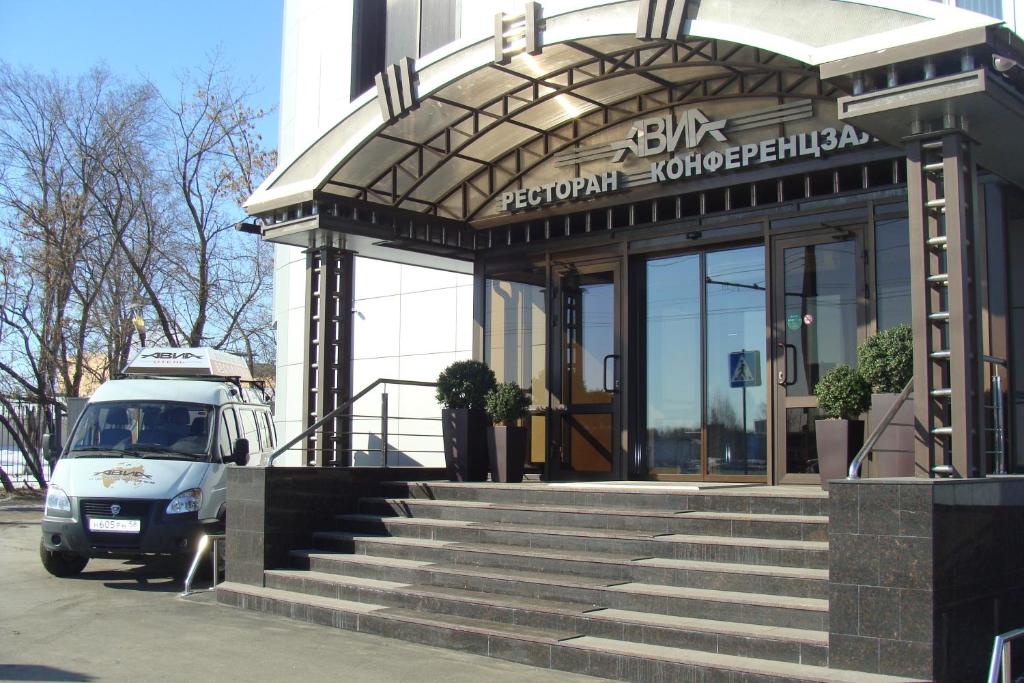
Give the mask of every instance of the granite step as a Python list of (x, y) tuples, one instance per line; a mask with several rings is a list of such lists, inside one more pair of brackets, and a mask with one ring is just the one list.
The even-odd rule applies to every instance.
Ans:
[(623, 582), (629, 581), (722, 590), (822, 598), (827, 597), (827, 570), (759, 565), (745, 565), (677, 559), (618, 553), (524, 547), (499, 544), (469, 543), (433, 539), (371, 535), (347, 532), (321, 532), (313, 534), (314, 542), (319, 549), (426, 561), (445, 564), (514, 568), (523, 570), (592, 577)]
[(432, 500), (384, 498), (365, 498), (360, 500), (358, 513), (482, 522), (492, 522), (655, 532), (666, 534), (685, 534), (814, 541), (827, 541), (828, 519), (824, 516), (670, 510), (653, 511), (636, 509), (569, 506), (505, 504), (475, 501)]
[(483, 522), (353, 513), (335, 517), (340, 529), (355, 532), (367, 532), (392, 536), (569, 550), (628, 553), (644, 556), (727, 563), (800, 567), (828, 569), (828, 542), (677, 534), (664, 534), (657, 531), (613, 530), (495, 522)]
[(339, 599), (387, 605), (549, 629), (578, 630), (581, 634), (745, 656), (818, 665), (827, 665), (828, 636), (827, 632), (644, 613), (630, 610), (583, 606), (555, 600), (536, 600), (490, 594), (474, 591), (297, 570), (271, 570), (266, 572), (267, 587)]
[(710, 485), (698, 482), (661, 482), (656, 484), (623, 481), (619, 482), (560, 482), (508, 484), (495, 483), (417, 482), (386, 482), (383, 489), (386, 497), (438, 500), (486, 501), (499, 503), (663, 510), (694, 510), (751, 513), (809, 515), (818, 516), (827, 514), (827, 493), (813, 487), (773, 487), (745, 484)]
[(480, 592), (547, 600), (555, 600), (588, 605), (670, 615), (825, 631), (828, 625), (828, 603), (825, 599), (664, 585), (508, 568), (436, 563), (422, 560), (306, 550), (292, 552), (295, 568), (335, 574), (456, 588)]
[(411, 610), (372, 603), (358, 602), (228, 582), (218, 585), (217, 598), (221, 603), (285, 616), (302, 621), (459, 650), (556, 670), (633, 681), (681, 681), (719, 679), (742, 680), (760, 683), (787, 681), (857, 683), (898, 683), (907, 680), (795, 663), (626, 641), (581, 634), (575, 630), (545, 629), (518, 624), (504, 624), (461, 616)]

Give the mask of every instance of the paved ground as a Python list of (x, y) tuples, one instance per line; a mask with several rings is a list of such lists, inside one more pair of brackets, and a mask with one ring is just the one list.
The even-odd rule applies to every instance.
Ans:
[(40, 505), (35, 501), (0, 499), (0, 681), (405, 681), (454, 683), (460, 681), (591, 681), (595, 679), (547, 671), (491, 659), (362, 634), (308, 625), (277, 617), (256, 614), (217, 605), (208, 594), (179, 599), (180, 585), (171, 581), (168, 567), (159, 563), (140, 564), (109, 560), (93, 560), (79, 579), (58, 579), (47, 574), (38, 561)]

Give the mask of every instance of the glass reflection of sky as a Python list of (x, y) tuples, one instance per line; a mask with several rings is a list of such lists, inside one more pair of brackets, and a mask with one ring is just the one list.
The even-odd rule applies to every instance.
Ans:
[[(708, 456), (712, 468), (728, 474), (763, 474), (766, 463), (765, 424), (766, 415), (765, 352), (766, 329), (764, 248), (753, 247), (652, 260), (647, 263), (647, 407), (648, 443), (654, 467), (692, 474), (699, 474), (702, 425), (707, 420), (709, 441)], [(759, 352), (761, 385), (744, 390), (730, 386), (729, 353), (750, 350)], [(701, 351), (701, 298), (706, 295), (706, 352)], [(707, 368), (707, 406), (702, 406), (701, 377), (702, 359)], [(701, 288), (701, 258), (705, 259), (704, 292)]]

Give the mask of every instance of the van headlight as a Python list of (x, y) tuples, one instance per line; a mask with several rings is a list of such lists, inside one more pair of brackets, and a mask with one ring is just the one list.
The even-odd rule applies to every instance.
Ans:
[(191, 512), (198, 512), (201, 506), (202, 500), (202, 489), (194, 488), (185, 491), (177, 495), (171, 500), (166, 509), (166, 514), (179, 514)]
[(51, 484), (48, 488), (45, 504), (44, 515), (49, 516), (71, 516), (71, 503), (67, 494), (63, 490)]

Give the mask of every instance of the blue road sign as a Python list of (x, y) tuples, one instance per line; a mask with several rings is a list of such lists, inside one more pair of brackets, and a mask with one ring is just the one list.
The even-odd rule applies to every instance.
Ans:
[(734, 388), (761, 386), (759, 351), (752, 349), (729, 353), (729, 366), (730, 386)]

